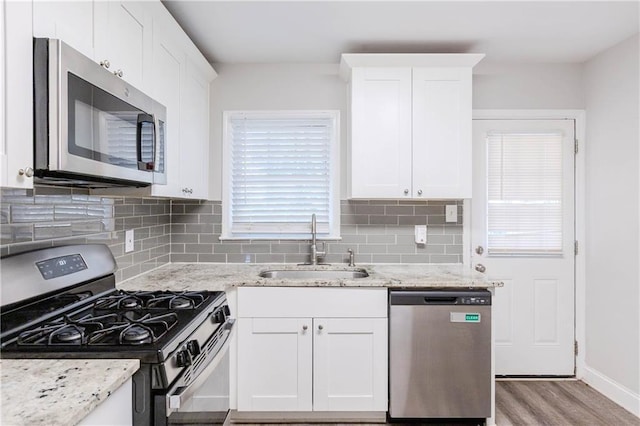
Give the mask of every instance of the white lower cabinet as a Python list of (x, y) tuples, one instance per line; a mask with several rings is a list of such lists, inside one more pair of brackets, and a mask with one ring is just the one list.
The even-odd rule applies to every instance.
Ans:
[[(385, 289), (306, 288), (238, 288), (238, 411), (352, 411), (383, 412), (387, 411), (387, 293)], [(260, 307), (259, 301), (270, 302), (261, 304), (271, 306), (268, 311)], [(306, 310), (310, 316), (296, 316)]]
[(387, 318), (314, 318), (314, 411), (386, 411), (387, 407)]
[(133, 383), (131, 378), (130, 378), (117, 389), (111, 393), (109, 397), (101, 403), (97, 407), (78, 423), (78, 426), (129, 426), (133, 424)]
[(312, 318), (240, 318), (238, 322), (238, 388), (239, 392), (238, 403), (238, 411), (312, 411), (312, 385), (313, 359)]

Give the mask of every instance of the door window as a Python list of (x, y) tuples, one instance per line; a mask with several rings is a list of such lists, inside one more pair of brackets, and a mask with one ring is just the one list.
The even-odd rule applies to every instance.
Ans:
[(562, 145), (563, 135), (559, 132), (519, 133), (490, 132), (487, 136), (487, 248), (490, 255), (562, 255), (562, 195)]

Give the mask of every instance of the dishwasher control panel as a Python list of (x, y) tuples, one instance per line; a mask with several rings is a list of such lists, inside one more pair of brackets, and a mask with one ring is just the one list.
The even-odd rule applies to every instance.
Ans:
[(491, 301), (490, 297), (482, 297), (479, 296), (475, 297), (462, 297), (458, 298), (458, 300), (460, 304), (469, 305), (490, 305)]

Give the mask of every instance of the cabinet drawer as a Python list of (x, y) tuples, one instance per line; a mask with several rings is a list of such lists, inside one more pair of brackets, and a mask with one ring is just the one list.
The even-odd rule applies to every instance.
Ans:
[(366, 318), (387, 318), (387, 288), (325, 288), (308, 287), (304, 288), (296, 287), (239, 287), (238, 292), (238, 317), (245, 317), (279, 318), (308, 317), (347, 318), (351, 317)]

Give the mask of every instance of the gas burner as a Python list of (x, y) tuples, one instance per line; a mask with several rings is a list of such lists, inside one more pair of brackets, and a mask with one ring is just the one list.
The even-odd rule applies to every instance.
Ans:
[(141, 306), (141, 302), (137, 299), (132, 297), (128, 297), (124, 299), (123, 299), (118, 303), (119, 307), (126, 309), (130, 309), (137, 308)]
[(169, 308), (172, 309), (186, 309), (193, 308), (194, 304), (193, 300), (181, 296), (177, 296), (169, 300)]
[(162, 292), (153, 292), (148, 294), (149, 298), (146, 302), (146, 306), (149, 308), (157, 308), (178, 310), (191, 309), (197, 309), (207, 298), (206, 293), (184, 291), (180, 292), (170, 291), (164, 291)]
[(83, 331), (74, 325), (70, 325), (52, 333), (49, 339), (51, 343), (62, 343), (66, 344), (73, 343), (80, 343), (82, 339), (83, 335)]
[(130, 326), (121, 332), (119, 339), (120, 343), (127, 344), (141, 344), (149, 341), (149, 340), (152, 335), (152, 331), (147, 327), (137, 324), (135, 324)]
[(123, 292), (112, 295), (107, 296), (101, 298), (96, 301), (94, 307), (97, 309), (105, 310), (124, 309), (134, 309), (143, 307), (144, 301), (138, 297), (134, 294), (122, 293)]

